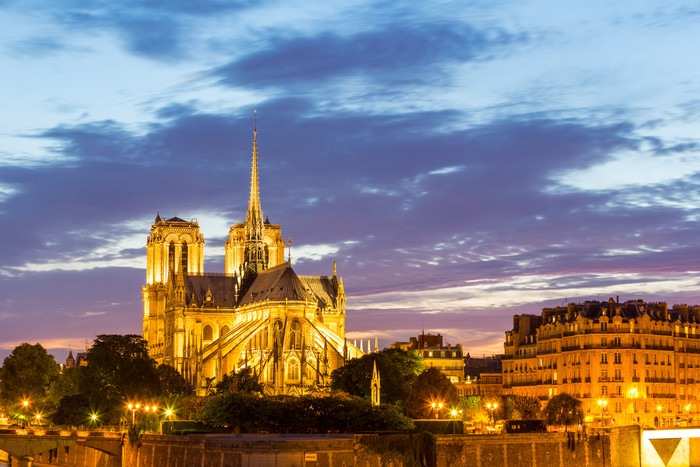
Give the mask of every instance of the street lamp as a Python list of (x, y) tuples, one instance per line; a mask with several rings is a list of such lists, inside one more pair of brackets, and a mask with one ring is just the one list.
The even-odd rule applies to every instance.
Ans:
[(22, 403), (23, 407), (24, 417), (25, 422), (29, 424), (29, 420), (27, 414), (28, 409), (29, 401), (25, 399)]
[(487, 403), (487, 406), (488, 408), (491, 412), (492, 425), (496, 424), (495, 423), (494, 412), (496, 408), (497, 410), (498, 404), (496, 403)]
[(659, 414), (659, 422), (660, 426), (663, 426), (662, 409), (663, 408), (662, 405), (658, 405), (657, 408), (657, 410)]
[(437, 403), (437, 405), (434, 401), (431, 405), (433, 409), (436, 413), (436, 420), (440, 419), (439, 418), (439, 410), (441, 410), (443, 406), (443, 403), (441, 402)]
[(140, 404), (135, 404), (129, 403), (128, 405), (128, 409), (132, 411), (132, 425), (136, 424), (135, 423), (135, 412), (140, 408)]
[(599, 399), (597, 402), (601, 409), (601, 420), (604, 427), (605, 425), (605, 421), (603, 417), (604, 410), (607, 405), (607, 400), (605, 400)]

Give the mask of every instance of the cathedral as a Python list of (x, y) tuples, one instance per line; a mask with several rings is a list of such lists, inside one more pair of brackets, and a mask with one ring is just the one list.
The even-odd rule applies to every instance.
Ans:
[(250, 196), (246, 220), (231, 227), (225, 246), (225, 273), (204, 273), (204, 240), (196, 220), (188, 221), (175, 217), (165, 219), (157, 215), (147, 240), (147, 281), (143, 289), (143, 337), (147, 341), (150, 356), (159, 364), (164, 363), (177, 369), (195, 387), (198, 394), (204, 394), (226, 374), (250, 367), (264, 387), (266, 394), (300, 395), (316, 391), (330, 384), (330, 372), (344, 365), (345, 361), (362, 355), (362, 351), (345, 339), (345, 296), (342, 277), (338, 276), (334, 261), (331, 275), (307, 276), (295, 274), (290, 261), (285, 261), (285, 242), (280, 226), (263, 219), (259, 190), (257, 136), (255, 128), (253, 142)]

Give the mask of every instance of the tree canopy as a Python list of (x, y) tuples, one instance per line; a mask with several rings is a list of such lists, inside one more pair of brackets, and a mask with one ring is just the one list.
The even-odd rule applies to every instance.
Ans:
[(370, 385), (375, 361), (380, 374), (381, 388), (381, 403), (394, 403), (407, 398), (411, 382), (417, 377), (423, 367), (422, 358), (414, 351), (405, 351), (397, 349), (389, 349), (376, 353), (369, 353), (359, 358), (348, 361), (346, 365), (333, 371), (331, 375), (331, 389), (345, 392), (351, 395), (363, 398), (368, 400), (371, 395)]
[(193, 389), (178, 370), (169, 365), (161, 364), (156, 369), (159, 379), (161, 392), (169, 397), (186, 396), (193, 394)]
[(88, 376), (91, 380), (93, 392), (98, 391), (103, 397), (124, 401), (132, 399), (141, 399), (158, 395), (160, 391), (160, 381), (156, 368), (156, 362), (149, 357), (146, 342), (140, 335), (103, 335), (97, 337), (87, 352)]
[(560, 425), (567, 426), (579, 422), (583, 420), (582, 402), (567, 393), (563, 393), (551, 398), (547, 403), (543, 411), (546, 421), (548, 425)]
[(313, 433), (372, 431), (383, 430), (405, 430), (413, 427), (412, 421), (401, 415), (395, 407), (386, 404), (375, 408), (367, 401), (354, 397), (329, 396), (325, 397), (304, 396), (300, 397), (260, 397), (250, 393), (234, 392), (210, 397), (203, 408), (198, 412), (197, 419), (210, 424), (238, 432)]
[(59, 376), (60, 368), (53, 357), (38, 343), (33, 345), (24, 343), (15, 348), (9, 356), (4, 359), (3, 365), (0, 369), (0, 394), (9, 406), (18, 404), (21, 399), (27, 398), (32, 402), (42, 402), (51, 383)]
[(238, 373), (232, 372), (225, 375), (220, 382), (216, 384), (215, 388), (216, 394), (234, 393), (238, 392), (253, 393), (262, 393), (264, 387), (259, 382), (257, 377), (251, 367), (241, 369)]
[(435, 412), (432, 406), (433, 401), (437, 404), (442, 403), (444, 412), (442, 412), (443, 417), (451, 407), (456, 407), (459, 401), (459, 397), (457, 391), (454, 386), (445, 375), (435, 368), (429, 368), (421, 373), (411, 385), (409, 397), (406, 401), (409, 416), (416, 418), (431, 418), (435, 416)]

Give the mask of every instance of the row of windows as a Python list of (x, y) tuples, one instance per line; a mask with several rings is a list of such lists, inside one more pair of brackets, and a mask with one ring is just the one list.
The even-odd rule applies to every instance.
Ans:
[(422, 353), (423, 358), (462, 358), (462, 351), (439, 350), (441, 351), (433, 350), (424, 350)]

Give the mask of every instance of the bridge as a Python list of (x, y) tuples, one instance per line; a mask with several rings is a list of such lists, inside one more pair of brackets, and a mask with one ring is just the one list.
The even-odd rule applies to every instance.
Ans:
[(74, 446), (79, 444), (99, 451), (106, 454), (109, 466), (121, 466), (123, 438), (122, 433), (93, 431), (46, 430), (39, 428), (35, 429), (0, 429), (0, 450), (7, 452), (10, 456), (13, 466), (31, 467), (35, 457), (41, 454), (58, 448)]

